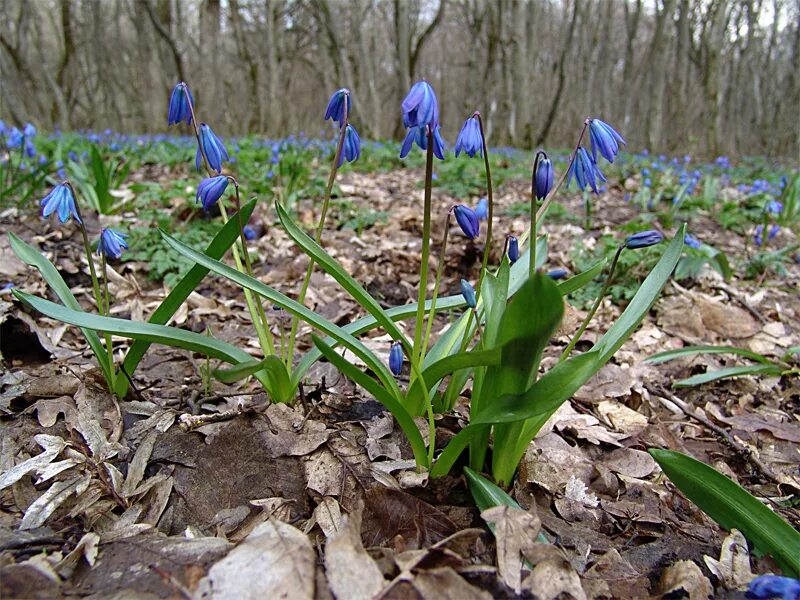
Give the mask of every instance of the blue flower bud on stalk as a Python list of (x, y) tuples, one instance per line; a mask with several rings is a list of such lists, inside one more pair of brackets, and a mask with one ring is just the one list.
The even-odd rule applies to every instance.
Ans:
[(612, 127), (606, 123), (598, 119), (589, 119), (589, 127), (590, 141), (593, 160), (596, 162), (598, 152), (612, 164), (619, 151), (619, 144), (626, 145), (625, 141), (619, 133)]
[(116, 259), (120, 258), (123, 249), (128, 249), (128, 245), (124, 239), (128, 236), (111, 229), (105, 228), (101, 230), (100, 239), (98, 243), (97, 250), (97, 255), (105, 255), (107, 258)]
[(508, 236), (508, 242), (507, 255), (512, 266), (519, 258), (519, 248), (518, 239), (514, 236)]
[(482, 139), (480, 131), (480, 126), (477, 117), (472, 116), (465, 121), (456, 141), (455, 150), (456, 158), (463, 151), (470, 157), (474, 157), (476, 153), (483, 157), (482, 146)]
[(345, 122), (345, 102), (348, 116), (351, 112), (351, 102), (350, 93), (347, 88), (341, 88), (332, 95), (328, 103), (325, 114), (324, 120), (330, 119), (338, 123), (340, 128), (344, 126)]
[(42, 208), (42, 215), (45, 219), (55, 212), (58, 216), (59, 220), (63, 225), (72, 215), (77, 222), (82, 223), (77, 209), (76, 202), (71, 187), (65, 183), (58, 185), (41, 200), (40, 204)]
[(176, 85), (171, 94), (169, 102), (168, 113), (168, 126), (170, 126), (185, 121), (187, 125), (192, 123), (192, 108), (194, 103), (192, 95), (186, 83), (181, 82)]
[(686, 232), (684, 239), (684, 244), (689, 247), (697, 249), (701, 247), (702, 243), (698, 239), (692, 235)]
[[(229, 160), (228, 153), (224, 145), (214, 133), (212, 129), (205, 123), (201, 123), (199, 129), (199, 135), (200, 147), (198, 147), (196, 154), (196, 167), (199, 172), (204, 153), (210, 168), (218, 173), (221, 173), (222, 160)], [(200, 148), (202, 146), (202, 153)]]
[(392, 373), (397, 376), (401, 373), (403, 364), (403, 351), (400, 342), (394, 342), (391, 347), (389, 357), (389, 367)]
[(589, 186), (595, 193), (599, 195), (598, 181), (603, 182), (607, 181), (595, 162), (584, 148), (580, 147), (577, 151), (575, 158), (570, 167), (567, 178), (567, 185), (568, 187), (574, 175), (578, 186), (582, 190)]
[(534, 189), (537, 200), (544, 200), (553, 186), (554, 176), (552, 163), (545, 153), (541, 152), (543, 157), (538, 162), (536, 172), (534, 175)]
[(220, 175), (202, 180), (197, 189), (196, 198), (196, 203), (202, 203), (203, 208), (207, 213), (214, 206), (226, 190), (229, 180), (227, 176)]
[(473, 240), (477, 238), (479, 234), (480, 227), (478, 218), (474, 211), (465, 205), (456, 205), (453, 210), (456, 218), (456, 220), (462, 231), (469, 239)]
[(661, 232), (654, 230), (646, 230), (648, 231), (639, 232), (628, 237), (625, 242), (625, 247), (628, 249), (639, 249), (655, 245), (663, 241), (664, 237)]
[(477, 304), (476, 294), (474, 289), (470, 283), (464, 279), (461, 279), (460, 284), (461, 293), (466, 302), (467, 306), (470, 308), (476, 308)]
[(345, 159), (349, 162), (352, 162), (358, 159), (360, 155), (360, 139), (356, 130), (352, 125), (348, 124), (345, 130), (345, 135), (342, 149), (337, 166), (340, 167)]
[(568, 273), (566, 269), (562, 268), (551, 269), (547, 274), (552, 280), (558, 280), (562, 279), (567, 276)]

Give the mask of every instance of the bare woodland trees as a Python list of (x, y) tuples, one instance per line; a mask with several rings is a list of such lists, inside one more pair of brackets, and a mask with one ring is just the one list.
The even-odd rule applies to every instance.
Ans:
[(476, 109), (483, 111), (493, 144), (568, 146), (576, 121), (591, 114), (619, 124), (634, 147), (665, 151), (786, 155), (797, 156), (800, 137), (800, 0), (103, 0), (0, 0), (1, 119), (16, 123), (32, 120), (38, 127), (89, 128), (144, 132), (163, 131), (167, 94), (176, 81), (186, 79), (218, 131), (234, 135), (253, 132), (276, 137), (303, 130), (314, 136), (320, 131), (323, 102), (337, 87), (350, 87), (356, 100), (354, 119), (366, 137), (397, 136), (399, 100), (415, 79), (428, 78), (439, 90), (445, 138), (452, 141), (463, 119)]

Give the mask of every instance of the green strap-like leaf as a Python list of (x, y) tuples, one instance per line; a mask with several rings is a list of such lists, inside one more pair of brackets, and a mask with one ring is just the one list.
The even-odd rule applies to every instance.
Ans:
[(745, 357), (760, 363), (767, 364), (771, 364), (771, 361), (765, 356), (749, 350), (732, 346), (723, 346), (701, 345), (699, 346), (689, 346), (673, 350), (664, 351), (648, 357), (644, 359), (644, 362), (658, 364), (686, 356), (691, 356), (699, 354), (734, 354)]
[[(209, 272), (208, 268), (196, 264), (186, 273), (151, 315), (147, 322), (157, 324), (166, 324), (192, 292)], [(206, 250), (206, 254), (212, 258), (218, 259), (223, 256), (239, 236), (239, 218), (235, 214), (216, 234)], [(128, 375), (132, 376), (149, 346), (149, 342), (142, 340), (135, 340), (129, 349), (123, 361), (123, 367)], [(258, 201), (252, 200), (242, 207), (241, 221), (247, 223)], [(119, 397), (125, 397), (129, 384), (127, 377), (119, 377), (116, 382), (116, 392)]]
[(280, 403), (288, 403), (293, 402), (296, 388), (292, 386), (286, 367), (282, 361), (273, 354), (259, 361), (254, 360), (236, 365), (227, 369), (216, 369), (212, 371), (212, 376), (225, 383), (232, 383), (253, 375), (263, 370), (270, 382), (268, 390), (273, 401)]
[(330, 362), (347, 377), (363, 388), (390, 411), (397, 421), (409, 442), (417, 464), (428, 468), (428, 459), (424, 441), (412, 417), (404, 407), (399, 397), (394, 395), (376, 381), (347, 361), (322, 339), (316, 335), (312, 335), (313, 343)]
[(303, 305), (261, 282), (219, 261), (212, 259), (177, 240), (162, 230), (161, 235), (170, 246), (183, 255), (238, 284), (266, 298), (321, 331), (337, 340), (341, 344), (352, 351), (376, 373), (387, 389), (391, 389), (396, 396), (401, 395), (393, 376), (385, 365), (360, 341), (346, 331), (315, 313)]
[(374, 317), (378, 324), (383, 327), (393, 340), (400, 341), (409, 355), (411, 351), (409, 343), (401, 331), (375, 299), (338, 264), (318, 243), (299, 228), (289, 216), (276, 199), (275, 206), (280, 222), (288, 234), (301, 248), (308, 255), (326, 272), (334, 278), (351, 296), (363, 308)]
[(678, 381), (673, 384), (674, 387), (689, 387), (703, 384), (720, 379), (750, 375), (779, 375), (784, 371), (780, 366), (771, 364), (758, 364), (732, 367), (709, 371)]
[(79, 327), (102, 331), (115, 335), (186, 349), (234, 364), (252, 361), (252, 357), (246, 352), (215, 338), (194, 332), (167, 326), (89, 314), (69, 308), (15, 289), (11, 292), (25, 304), (51, 318)]
[(570, 278), (558, 283), (558, 289), (563, 297), (585, 286), (602, 272), (608, 260), (604, 258), (588, 269)]
[[(83, 311), (80, 305), (54, 265), (49, 262), (39, 251), (25, 242), (13, 233), (9, 232), (8, 236), (11, 247), (17, 256), (25, 263), (36, 268), (59, 299), (64, 305), (75, 311)], [(109, 367), (106, 351), (96, 332), (89, 328), (80, 328), (97, 360), (107, 382), (113, 381), (113, 377)]]
[(739, 529), (759, 553), (771, 555), (787, 576), (800, 577), (800, 533), (769, 508), (732, 480), (709, 466), (687, 455), (670, 450), (650, 449), (650, 453), (668, 477), (685, 496), (722, 527), (728, 530)]

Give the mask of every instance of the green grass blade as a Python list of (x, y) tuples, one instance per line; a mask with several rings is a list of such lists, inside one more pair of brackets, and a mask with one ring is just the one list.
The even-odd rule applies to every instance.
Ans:
[[(12, 250), (25, 263), (36, 268), (62, 303), (69, 308), (75, 311), (83, 310), (68, 286), (54, 265), (47, 260), (37, 249), (31, 246), (14, 234), (10, 232), (8, 236)], [(106, 351), (98, 335), (94, 330), (87, 328), (80, 328), (83, 334), (96, 358), (105, 378), (106, 382), (110, 382), (114, 379), (110, 371)]]
[[(208, 273), (209, 269), (200, 265), (195, 265), (189, 270), (150, 316), (147, 322), (164, 325), (168, 322), (191, 293), (195, 289)], [(206, 254), (212, 258), (219, 259), (223, 256), (239, 236), (239, 220), (232, 218), (219, 230), (210, 243), (206, 250)], [(144, 340), (135, 340), (126, 354), (122, 366), (128, 376), (132, 376), (143, 356), (149, 347), (150, 343)], [(125, 397), (129, 384), (127, 377), (119, 377), (116, 382), (116, 392), (119, 397)], [(253, 199), (242, 207), (242, 221), (247, 223), (258, 201)]]
[(734, 354), (745, 357), (760, 363), (767, 364), (771, 364), (771, 362), (767, 357), (749, 350), (732, 346), (698, 345), (700, 346), (688, 346), (683, 348), (665, 351), (655, 354), (644, 359), (644, 361), (653, 364), (660, 364), (678, 358), (700, 354)]
[(769, 364), (758, 364), (732, 367), (709, 371), (673, 383), (673, 387), (689, 387), (703, 384), (721, 379), (749, 375), (780, 375), (783, 370), (780, 366)]
[(770, 554), (787, 575), (794, 577), (800, 576), (800, 533), (769, 508), (732, 480), (705, 464), (687, 455), (670, 450), (650, 449), (650, 453), (668, 477), (683, 494), (723, 528), (740, 530), (751, 543), (758, 553)]
[(395, 379), (386, 366), (359, 340), (336, 325), (318, 315), (303, 305), (261, 282), (225, 264), (195, 250), (174, 238), (162, 230), (161, 235), (170, 246), (181, 254), (259, 295), (264, 297), (328, 335), (352, 351), (375, 372), (387, 388), (400, 395)]
[(328, 344), (318, 336), (312, 335), (313, 342), (323, 355), (327, 359), (344, 375), (363, 388), (390, 411), (397, 421), (409, 442), (416, 461), (418, 465), (428, 467), (428, 459), (424, 441), (412, 417), (404, 407), (399, 397), (395, 395), (365, 373), (351, 364), (335, 351), (333, 347)]

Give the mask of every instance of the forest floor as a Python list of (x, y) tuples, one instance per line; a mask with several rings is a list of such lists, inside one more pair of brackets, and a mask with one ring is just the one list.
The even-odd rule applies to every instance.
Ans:
[[(738, 597), (754, 574), (779, 571), (769, 559), (749, 555), (742, 535), (722, 530), (675, 489), (645, 450), (659, 446), (687, 453), (727, 474), (798, 527), (800, 511), (781, 502), (800, 492), (800, 382), (797, 377), (742, 377), (677, 390), (671, 383), (702, 371), (740, 363), (726, 355), (693, 357), (653, 366), (642, 359), (657, 352), (695, 344), (734, 345), (777, 357), (800, 342), (800, 265), (792, 264), (786, 277), (725, 281), (711, 270), (692, 280), (669, 282), (645, 321), (603, 369), (550, 419), (524, 456), (512, 494), (527, 511), (524, 516), (495, 513), (496, 538), (475, 507), (457, 467), (450, 476), (433, 480), (415, 470), (409, 446), (383, 407), (324, 362), (311, 369), (295, 406), (271, 405), (254, 381), (231, 387), (215, 382), (206, 394), (201, 375), (205, 358), (162, 346), (152, 346), (134, 376), (136, 391), (122, 401), (110, 396), (78, 329), (35, 315), (5, 291), (0, 295), (1, 349), (6, 369), (0, 378), (0, 476), (26, 460), (35, 460), (39, 479), (30, 471), (0, 492), (0, 595), (4, 598), (90, 597), (117, 598), (557, 598)], [(407, 171), (371, 175), (348, 173), (341, 177), (341, 191), (353, 205), (386, 212), (386, 218), (358, 233), (348, 228), (326, 231), (323, 244), (385, 306), (416, 300), (422, 216), (419, 180)], [(25, 291), (53, 299), (40, 275), (12, 256), (5, 233), (12, 231), (53, 259), (86, 310), (94, 310), (86, 260), (75, 225), (44, 225), (36, 213), (7, 214), (0, 221), (3, 278)], [(257, 354), (259, 350), (240, 289), (210, 274), (177, 314), (172, 324), (213, 335)], [(297, 294), (308, 260), (270, 218), (266, 202), (256, 209), (263, 232), (252, 244), (257, 277), (291, 295)], [(549, 237), (548, 268), (571, 267), (571, 248), (629, 221), (637, 212), (616, 189), (598, 199), (590, 231), (573, 222), (543, 226)], [(145, 320), (164, 295), (163, 287), (146, 281), (146, 263), (115, 263), (110, 278), (114, 316)], [(315, 272), (306, 304), (338, 325), (362, 316), (359, 306), (329, 277)], [(447, 254), (442, 295), (458, 293), (460, 277), (476, 281), (484, 239), (467, 243), (454, 228)], [(508, 233), (522, 234), (528, 222), (500, 209), (528, 200), (526, 182), (507, 183), (497, 197), (496, 240)], [(746, 240), (705, 219), (691, 224), (692, 232), (734, 257), (745, 252)], [(623, 308), (606, 300), (576, 350), (585, 351), (615, 320)], [(585, 312), (569, 307), (564, 323), (544, 356), (543, 367), (552, 366)], [(437, 417), (438, 447), (465, 425), (470, 386), (453, 413)], [(319, 206), (300, 202), (296, 219), (311, 228)], [(390, 338), (376, 333), (364, 342), (388, 357)], [(569, 213), (582, 212), (580, 196), (567, 194), (561, 202)], [(442, 216), (454, 200), (435, 193), (433, 214)], [(434, 260), (444, 225), (434, 218)], [(287, 315), (272, 309), (269, 316), (286, 328)], [(496, 241), (492, 263), (497, 264), (503, 244)], [(188, 199), (177, 198), (176, 217)], [(536, 543), (540, 531), (551, 543)], [(90, 229), (109, 223), (89, 220)], [(118, 353), (129, 343), (119, 338)]]

